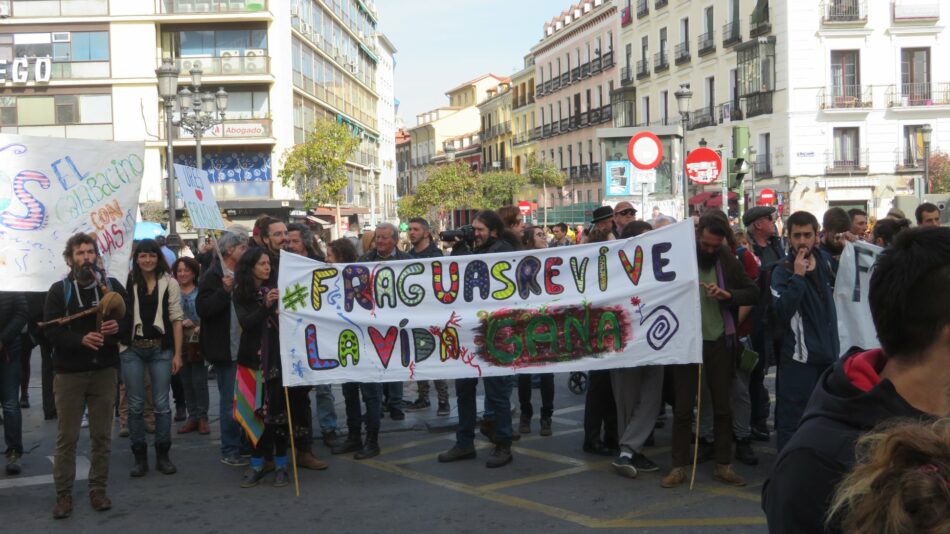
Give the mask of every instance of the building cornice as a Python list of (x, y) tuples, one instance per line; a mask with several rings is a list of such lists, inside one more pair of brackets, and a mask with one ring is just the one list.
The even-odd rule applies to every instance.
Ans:
[(579, 23), (579, 25), (568, 30), (562, 28), (560, 36), (556, 31), (553, 35), (547, 37), (530, 49), (530, 52), (537, 57), (547, 52), (561, 44), (565, 41), (575, 37), (610, 19), (610, 17), (615, 16), (619, 13), (616, 5), (610, 3), (600, 7), (603, 11), (599, 13), (592, 12), (587, 19)]

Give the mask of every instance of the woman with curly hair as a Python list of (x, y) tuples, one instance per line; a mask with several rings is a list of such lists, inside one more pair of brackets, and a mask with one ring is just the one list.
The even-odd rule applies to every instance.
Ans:
[(950, 532), (950, 416), (932, 422), (901, 422), (884, 427), (861, 438), (857, 445), (858, 462), (852, 472), (839, 485), (827, 518), (828, 528), (839, 522), (843, 532), (869, 534), (933, 534)]

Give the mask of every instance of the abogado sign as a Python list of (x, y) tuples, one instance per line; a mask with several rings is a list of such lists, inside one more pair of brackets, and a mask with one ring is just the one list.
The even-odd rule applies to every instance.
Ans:
[[(52, 64), (52, 58), (48, 57), (41, 58), (17, 58), (11, 61), (0, 59), (0, 83), (12, 82), (15, 83), (27, 83), (31, 77), (30, 73), (32, 69), (32, 79), (37, 82), (49, 82), (51, 78)], [(31, 69), (31, 59), (33, 64)]]

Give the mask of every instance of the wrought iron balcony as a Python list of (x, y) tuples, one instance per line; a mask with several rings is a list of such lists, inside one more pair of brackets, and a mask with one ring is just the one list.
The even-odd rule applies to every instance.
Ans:
[(741, 120), (743, 119), (743, 114), (738, 101), (729, 101), (719, 105), (719, 115), (718, 120), (719, 124)]
[(569, 72), (564, 72), (566, 73), (561, 74), (560, 79), (562, 88), (568, 86), (571, 82), (571, 77)]
[(716, 123), (713, 107), (712, 106), (708, 106), (699, 109), (692, 112), (690, 118), (689, 129), (692, 130), (698, 129), (715, 125)]
[(754, 167), (755, 171), (755, 175), (757, 179), (772, 177), (772, 171), (769, 154), (758, 154)]
[(766, 5), (762, 18), (757, 19), (755, 15), (750, 15), (750, 37), (757, 37), (771, 32), (771, 27), (769, 15), (769, 9)]
[(825, 24), (850, 24), (859, 23), (863, 24), (867, 22), (867, 0), (824, 0), (822, 3), (822, 22)]
[(595, 162), (590, 164), (590, 170), (591, 176), (595, 179), (599, 178), (600, 170), (600, 164), (599, 162)]
[(819, 94), (818, 99), (818, 105), (819, 109), (853, 109), (870, 108), (872, 105), (872, 92), (870, 86), (864, 87), (860, 85), (848, 85), (846, 86), (834, 86), (828, 89), (822, 89)]
[(668, 0), (655, 0), (654, 7), (655, 11), (668, 5)]
[(614, 55), (612, 50), (602, 55), (602, 69), (605, 70), (612, 68), (615, 65), (614, 60)]
[(709, 32), (702, 34), (697, 37), (698, 47), (698, 55), (702, 57), (711, 53), (715, 52), (716, 48), (714, 33), (713, 31), (709, 31)]
[(887, 103), (888, 107), (910, 107), (944, 105), (950, 105), (950, 83), (906, 83), (890, 86), (886, 92)]
[(649, 11), (648, 4), (648, 0), (637, 0), (637, 18), (639, 19), (644, 17), (648, 15)]
[(768, 92), (763, 92), (746, 95), (743, 97), (746, 101), (746, 114), (747, 118), (755, 117), (760, 115), (772, 113), (773, 109), (773, 92), (767, 91)]
[(629, 66), (621, 68), (621, 86), (628, 86), (632, 84), (633, 80), (631, 68)]
[(584, 64), (580, 67), (581, 71), (580, 76), (582, 79), (590, 76), (591, 72), (590, 73), (591, 69), (590, 68), (591, 66), (589, 62)]
[(669, 71), (668, 55), (666, 51), (655, 53), (654, 58), (654, 72), (658, 73), (660, 72)]
[(727, 47), (742, 41), (741, 34), (740, 21), (737, 19), (732, 22), (725, 24), (722, 29), (723, 37), (723, 46)]
[(689, 46), (689, 41), (685, 41), (676, 45), (674, 50), (675, 64), (680, 65), (690, 62), (691, 58)]
[(649, 60), (643, 59), (636, 62), (636, 78), (639, 80), (650, 76), (650, 69)]
[(591, 61), (591, 74), (594, 75), (599, 73), (602, 69), (602, 57), (597, 57)]
[(853, 149), (845, 152), (827, 153), (826, 174), (867, 174), (868, 170), (868, 162), (869, 150)]
[(594, 108), (589, 111), (589, 115), (590, 119), (589, 120), (590, 124), (597, 124), (601, 122), (601, 108)]

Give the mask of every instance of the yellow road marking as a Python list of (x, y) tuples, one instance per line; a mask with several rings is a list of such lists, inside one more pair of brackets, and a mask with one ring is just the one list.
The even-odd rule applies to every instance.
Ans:
[(424, 445), (441, 441), (445, 441), (450, 439), (454, 439), (454, 435), (449, 434), (445, 434), (436, 437), (411, 441), (395, 446), (382, 449), (380, 454), (384, 455), (399, 451), (417, 447)]
[(516, 479), (478, 486), (478, 489), (482, 490), (491, 491), (510, 488), (556, 478), (567, 476), (584, 472), (589, 470), (587, 466), (578, 466), (538, 475), (524, 477)]

